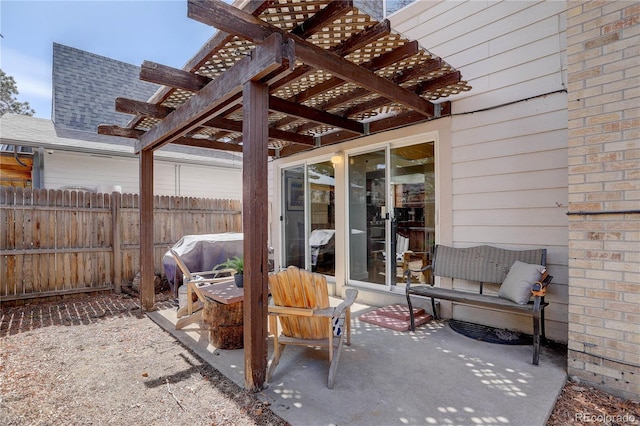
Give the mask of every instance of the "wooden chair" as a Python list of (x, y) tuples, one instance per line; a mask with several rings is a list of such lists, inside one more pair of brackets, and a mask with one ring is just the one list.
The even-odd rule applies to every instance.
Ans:
[[(397, 232), (396, 237), (396, 248), (395, 253), (396, 275), (397, 281), (401, 282), (405, 279), (404, 275), (404, 271), (409, 268), (409, 262), (415, 256), (413, 251), (409, 250), (409, 237), (403, 235)], [(378, 275), (384, 275), (386, 268), (386, 253), (383, 251), (373, 251), (374, 277)]]
[[(333, 388), (341, 350), (343, 343), (350, 344), (350, 307), (354, 302), (358, 293), (356, 289), (347, 289), (345, 300), (336, 307), (330, 307), (326, 278), (322, 275), (291, 266), (285, 270), (270, 274), (269, 283), (272, 301), (269, 307), (269, 327), (274, 336), (274, 349), (267, 368), (267, 382), (271, 379), (285, 346), (289, 344), (297, 345), (327, 347), (329, 354), (329, 365), (328, 388)], [(278, 322), (281, 328), (279, 333)]]
[[(187, 285), (187, 302), (186, 306), (180, 307), (177, 313), (177, 318), (181, 318), (176, 323), (176, 329), (180, 329), (190, 324), (202, 321), (202, 310), (206, 301), (204, 296), (200, 291), (198, 287), (205, 284), (213, 283), (228, 280), (236, 271), (232, 269), (215, 269), (210, 271), (194, 272), (190, 271), (180, 256), (173, 248), (169, 247), (169, 250), (175, 261), (178, 267), (183, 273), (183, 285)], [(196, 296), (196, 300), (194, 304), (194, 293)], [(214, 276), (211, 278), (204, 278), (208, 276)]]

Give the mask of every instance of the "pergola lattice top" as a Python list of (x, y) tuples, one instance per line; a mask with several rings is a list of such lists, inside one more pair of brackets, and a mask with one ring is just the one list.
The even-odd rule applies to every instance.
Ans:
[[(265, 77), (270, 92), (269, 137), (270, 154), (289, 155), (299, 151), (419, 122), (450, 113), (450, 102), (441, 102), (430, 109), (416, 110), (383, 88), (374, 90), (361, 84), (359, 75), (343, 64), (347, 61), (358, 66), (365, 73), (372, 73), (429, 102), (468, 90), (470, 86), (453, 67), (406, 38), (392, 32), (388, 20), (378, 22), (355, 6), (353, 1), (307, 0), (273, 0), (248, 2), (239, 14), (234, 7), (215, 0), (189, 0), (189, 16), (221, 29), (181, 71), (147, 61), (142, 65), (141, 79), (165, 85), (148, 103), (122, 98), (116, 99), (116, 110), (136, 115), (127, 127), (99, 126), (99, 133), (139, 138), (210, 83), (233, 69), (243, 58), (250, 57), (255, 48), (271, 34), (283, 34), (286, 40), (318, 47), (329, 56), (337, 55), (343, 62), (330, 69), (309, 63), (289, 48), (288, 62)], [(242, 152), (242, 93), (235, 95), (189, 130), (161, 142)], [(147, 148), (139, 145), (138, 150)]]

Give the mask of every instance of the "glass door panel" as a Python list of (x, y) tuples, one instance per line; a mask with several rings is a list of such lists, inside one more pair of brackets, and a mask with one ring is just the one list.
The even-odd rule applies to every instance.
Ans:
[(283, 267), (293, 266), (305, 268), (305, 259), (306, 255), (305, 244), (305, 209), (306, 201), (304, 179), (304, 166), (299, 166), (289, 169), (285, 169), (282, 174), (283, 192), (284, 196), (282, 209), (283, 213)]
[[(390, 254), (396, 261), (393, 283), (403, 283), (407, 281), (402, 272), (407, 268), (414, 270), (422, 268), (430, 263), (432, 250), (435, 243), (435, 211), (434, 146), (433, 142), (395, 148), (390, 149), (390, 186), (391, 202), (393, 210), (393, 225), (392, 234), (395, 240)], [(413, 274), (412, 280), (418, 282), (425, 282), (429, 277), (422, 274)]]
[(349, 201), (349, 275), (350, 279), (379, 284), (386, 284), (386, 242), (387, 210), (386, 206), (387, 196), (385, 150), (380, 150), (372, 152), (350, 156), (348, 169)]
[(310, 262), (312, 271), (331, 276), (335, 276), (335, 192), (334, 167), (330, 161), (308, 165), (307, 170), (307, 176), (310, 212), (310, 227), (309, 232)]

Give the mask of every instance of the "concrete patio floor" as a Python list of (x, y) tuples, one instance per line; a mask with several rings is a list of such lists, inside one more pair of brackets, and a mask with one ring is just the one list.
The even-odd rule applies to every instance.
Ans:
[[(328, 359), (326, 351), (302, 347), (287, 347), (267, 389), (259, 392), (258, 397), (269, 402), (273, 412), (293, 425), (506, 425), (529, 426), (544, 425), (566, 380), (566, 356), (542, 347), (539, 366), (531, 365), (532, 347), (494, 344), (474, 340), (454, 332), (445, 321), (432, 321), (413, 332), (398, 332), (359, 321), (358, 316), (372, 307), (356, 303), (352, 309), (352, 344), (343, 348), (334, 389), (327, 389)], [(175, 331), (176, 309), (165, 309), (147, 314), (150, 318), (223, 374), (241, 386), (244, 385), (244, 350), (220, 350), (208, 344), (207, 331), (196, 324)]]

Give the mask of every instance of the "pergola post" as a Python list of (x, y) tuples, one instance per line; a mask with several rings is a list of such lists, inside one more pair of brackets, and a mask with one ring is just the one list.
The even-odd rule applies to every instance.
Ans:
[(245, 270), (244, 287), (244, 347), (245, 369), (245, 388), (254, 391), (263, 389), (266, 377), (267, 353), (268, 246), (268, 124), (269, 90), (267, 85), (249, 80), (243, 87), (243, 228), (244, 236), (243, 247)]
[(142, 309), (146, 311), (150, 311), (154, 308), (155, 298), (154, 280), (155, 276), (154, 259), (153, 210), (154, 206), (153, 177), (153, 150), (148, 149), (140, 151), (140, 194), (139, 198), (140, 230), (140, 272), (141, 276), (140, 291), (140, 298)]

